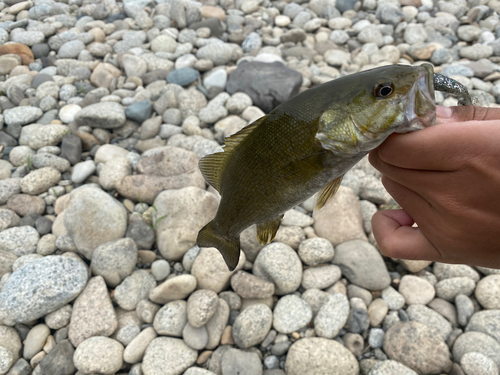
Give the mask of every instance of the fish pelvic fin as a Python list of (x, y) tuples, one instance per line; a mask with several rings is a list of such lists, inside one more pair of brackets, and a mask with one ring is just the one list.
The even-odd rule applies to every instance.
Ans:
[(274, 220), (268, 222), (262, 223), (257, 225), (257, 239), (261, 245), (265, 245), (273, 241), (279, 228), (283, 215)]
[(239, 239), (232, 239), (216, 234), (213, 229), (213, 221), (209, 223), (199, 231), (197, 239), (197, 245), (200, 247), (216, 247), (222, 255), (224, 260), (227, 265), (229, 270), (233, 271), (236, 267), (239, 261), (240, 251), (240, 246)]
[(225, 163), (236, 147), (260, 124), (268, 117), (264, 116), (239, 131), (226, 139), (225, 142), (224, 151), (208, 155), (202, 158), (199, 162), (199, 168), (202, 174), (207, 181), (220, 193), (220, 186)]
[(335, 195), (339, 188), (344, 175), (343, 175), (328, 183), (321, 191), (317, 196), (315, 200), (315, 210), (316, 212), (322, 209), (331, 198)]

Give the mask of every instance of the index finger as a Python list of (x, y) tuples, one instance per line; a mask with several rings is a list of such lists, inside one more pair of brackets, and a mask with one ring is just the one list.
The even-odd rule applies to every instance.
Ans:
[(482, 152), (482, 147), (490, 142), (492, 137), (500, 139), (500, 120), (492, 120), (490, 121), (471, 121), (463, 123), (452, 123), (436, 125), (419, 131), (405, 134), (393, 134), (376, 149), (371, 152), (387, 163), (403, 168), (426, 170), (456, 170), (462, 166), (467, 155), (475, 155)]

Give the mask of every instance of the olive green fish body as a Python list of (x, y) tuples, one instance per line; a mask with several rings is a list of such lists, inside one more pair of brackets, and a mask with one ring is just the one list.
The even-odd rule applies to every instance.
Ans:
[(273, 240), (283, 213), (295, 206), (322, 189), (317, 207), (321, 207), (336, 191), (344, 174), (372, 149), (376, 147), (394, 131), (404, 132), (420, 129), (432, 123), (435, 117), (431, 67), (392, 66), (375, 69), (335, 80), (305, 91), (279, 106), (269, 114), (227, 139), (224, 152), (207, 156), (200, 161), (200, 169), (205, 177), (221, 194), (221, 201), (215, 218), (200, 231), (197, 241), (199, 246), (213, 246), (219, 249), (230, 269), (234, 269), (239, 259), (239, 234), (250, 225), (257, 224), (259, 242), (266, 243)]

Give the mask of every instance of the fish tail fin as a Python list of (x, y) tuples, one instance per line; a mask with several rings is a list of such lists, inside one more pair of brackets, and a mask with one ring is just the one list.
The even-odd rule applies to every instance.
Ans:
[(200, 247), (214, 247), (218, 249), (222, 255), (230, 271), (234, 270), (238, 264), (240, 252), (239, 238), (233, 239), (215, 233), (214, 228), (213, 221), (211, 221), (199, 231), (197, 239), (197, 245)]

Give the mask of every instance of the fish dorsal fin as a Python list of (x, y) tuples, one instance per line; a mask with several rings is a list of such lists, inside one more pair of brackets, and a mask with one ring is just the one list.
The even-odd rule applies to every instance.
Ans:
[(202, 174), (209, 183), (220, 193), (220, 184), (224, 163), (240, 142), (248, 136), (267, 116), (263, 116), (250, 125), (242, 129), (225, 140), (224, 151), (208, 155), (202, 158), (199, 162), (199, 168)]
[(262, 223), (257, 225), (257, 239), (261, 245), (265, 245), (271, 242), (275, 237), (277, 231), (278, 231), (283, 215), (274, 220), (268, 222)]
[(342, 178), (343, 180), (343, 175), (328, 183), (321, 191), (316, 198), (315, 205), (315, 210), (318, 211), (322, 209), (331, 198), (335, 195), (339, 188), (341, 184)]

